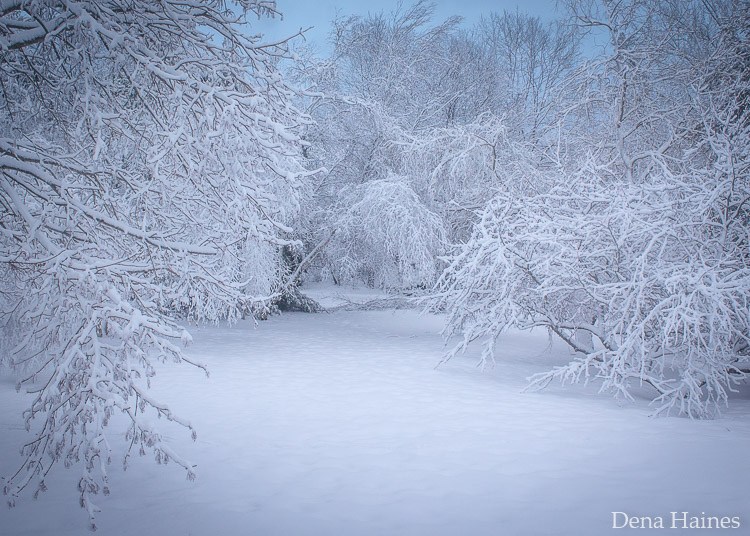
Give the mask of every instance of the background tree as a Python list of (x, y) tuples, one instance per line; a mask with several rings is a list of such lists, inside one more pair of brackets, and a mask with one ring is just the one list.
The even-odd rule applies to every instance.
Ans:
[[(321, 258), (319, 275), (331, 274), (335, 281), (359, 281), (388, 288), (414, 287), (416, 280), (408, 270), (383, 269), (387, 266), (421, 266), (418, 285), (430, 285), (442, 266), (439, 258), (446, 250), (447, 242), (465, 242), (476, 217), (505, 179), (496, 166), (513, 147), (505, 143), (509, 138), (527, 143), (552, 143), (546, 137), (556, 122), (556, 109), (565, 104), (554, 91), (576, 59), (578, 36), (560, 23), (544, 24), (538, 19), (517, 13), (491, 14), (473, 29), (462, 29), (457, 18), (433, 23), (434, 5), (421, 1), (393, 13), (340, 19), (333, 24), (333, 58), (310, 69), (307, 78), (322, 95), (309, 104), (317, 123), (309, 132), (313, 165), (324, 165), (329, 171), (319, 176), (314, 193), (311, 244), (321, 243), (334, 233)], [(361, 199), (378, 190), (384, 197), (367, 209), (367, 236), (394, 237), (394, 226), (402, 228), (397, 234), (414, 236), (412, 241), (402, 242), (397, 255), (390, 247), (376, 247), (362, 236)], [(428, 213), (432, 216), (414, 219), (400, 216)], [(396, 176), (402, 195), (392, 195)], [(434, 259), (426, 264), (425, 254)]]
[[(334, 54), (331, 60), (311, 67), (302, 77), (314, 85), (320, 96), (308, 104), (317, 123), (307, 133), (313, 145), (309, 155), (313, 166), (325, 166), (328, 172), (315, 179), (309, 248), (327, 241), (318, 264), (319, 276), (329, 276), (337, 282), (361, 282), (386, 288), (404, 288), (417, 285), (431, 285), (438, 270), (438, 256), (444, 247), (442, 222), (433, 213), (429, 200), (422, 196), (415, 177), (402, 173), (400, 142), (408, 132), (421, 131), (445, 121), (445, 111), (454, 95), (435, 83), (434, 63), (457, 23), (455, 18), (434, 26), (430, 23), (434, 7), (423, 1), (389, 15), (381, 14), (364, 18), (351, 17), (335, 21), (333, 30)], [(369, 201), (366, 208), (361, 201), (365, 198)]]

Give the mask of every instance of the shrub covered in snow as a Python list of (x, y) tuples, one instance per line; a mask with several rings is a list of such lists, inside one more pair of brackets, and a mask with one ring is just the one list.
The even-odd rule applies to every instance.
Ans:
[[(680, 31), (676, 13), (664, 6), (628, 1), (605, 9), (615, 49), (611, 58), (580, 72), (590, 77), (580, 104), (594, 121), (583, 131), (570, 130), (571, 117), (563, 117), (565, 144), (528, 152), (527, 159), (537, 171), (517, 173), (517, 168), (505, 169), (506, 190), (499, 192), (482, 212), (469, 241), (460, 247), (440, 281), (437, 305), (449, 312), (448, 335), (461, 334), (462, 340), (453, 353), (477, 339), (485, 339), (482, 362), (491, 361), (498, 337), (510, 327), (545, 327), (568, 343), (576, 355), (570, 363), (532, 379), (539, 387), (556, 378), (565, 381), (600, 379), (603, 387), (629, 397), (632, 386), (645, 383), (654, 388), (657, 413), (673, 410), (692, 416), (706, 417), (727, 400), (729, 391), (750, 376), (750, 129), (748, 95), (750, 84), (747, 39), (748, 10), (727, 13), (725, 18), (705, 20), (705, 40), (684, 50), (682, 41), (669, 37)], [(702, 5), (690, 5), (692, 17), (705, 16)], [(661, 28), (668, 34), (641, 32), (644, 27)]]

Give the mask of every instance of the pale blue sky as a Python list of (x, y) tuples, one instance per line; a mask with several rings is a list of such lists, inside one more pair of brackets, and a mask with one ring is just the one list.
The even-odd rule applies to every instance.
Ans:
[[(326, 40), (330, 27), (330, 21), (336, 16), (337, 10), (343, 15), (356, 14), (365, 15), (369, 13), (390, 12), (399, 4), (398, 0), (306, 0), (277, 0), (277, 6), (284, 15), (284, 21), (268, 20), (256, 22), (253, 27), (267, 36), (267, 40), (283, 37), (293, 34), (301, 28), (315, 27), (307, 33), (307, 40), (314, 43), (319, 52), (324, 53), (328, 50)], [(499, 12), (506, 10), (517, 10), (547, 19), (556, 17), (556, 0), (436, 0), (436, 21), (455, 15), (461, 15), (469, 25), (476, 22), (482, 13)], [(412, 5), (410, 1), (403, 1), (404, 6)]]

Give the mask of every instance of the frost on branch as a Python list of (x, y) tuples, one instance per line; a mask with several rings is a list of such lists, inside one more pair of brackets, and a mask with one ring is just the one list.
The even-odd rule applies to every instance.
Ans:
[(136, 2), (59, 0), (3, 3), (0, 21), (0, 236), (2, 362), (21, 373), (19, 387), (29, 390), (34, 398), (24, 417), (34, 436), (23, 448), (23, 464), (3, 490), (12, 499), (28, 486), (44, 490), (44, 477), (57, 462), (82, 465), (81, 502), (93, 519), (92, 495), (107, 488), (106, 467), (111, 458), (106, 426), (113, 414), (124, 414), (129, 421), (128, 452), (151, 450), (159, 462), (176, 461), (193, 478), (193, 466), (171, 451), (146, 418), (156, 413), (191, 430), (193, 426), (147, 393), (155, 363), (188, 361), (179, 347), (190, 338), (175, 318), (230, 319), (259, 306), (280, 285), (280, 249), (291, 243), (289, 223), (298, 211), (297, 195), (303, 171), (298, 160), (301, 144), (296, 130), (308, 120), (290, 104), (293, 93), (274, 67), (285, 45), (262, 46), (241, 27), (247, 16), (276, 13), (273, 1)]

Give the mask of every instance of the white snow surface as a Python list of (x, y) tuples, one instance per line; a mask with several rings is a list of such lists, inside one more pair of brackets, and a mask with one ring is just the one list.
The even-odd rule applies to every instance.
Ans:
[[(192, 442), (187, 431), (162, 420), (158, 423), (174, 450), (197, 466), (198, 479), (190, 483), (177, 465), (159, 466), (148, 457), (134, 459), (126, 473), (119, 468), (124, 446), (122, 422), (114, 421), (110, 429), (115, 450), (110, 471), (111, 496), (99, 496), (98, 532), (107, 535), (545, 535), (600, 535), (612, 532), (612, 511), (621, 511), (633, 516), (664, 516), (666, 524), (671, 511), (741, 518), (742, 529), (684, 531), (692, 533), (746, 533), (750, 524), (747, 478), (750, 473), (750, 393), (746, 390), (733, 397), (729, 408), (715, 421), (693, 421), (683, 418), (650, 418), (647, 401), (617, 402), (594, 386), (553, 387), (541, 392), (522, 392), (528, 376), (570, 358), (567, 349), (548, 340), (546, 333), (511, 333), (503, 340), (495, 369), (482, 371), (476, 368), (477, 354), (470, 352), (435, 369), (444, 351), (441, 316), (401, 310), (282, 314), (257, 325), (193, 327), (194, 342), (187, 354), (209, 365), (210, 379), (191, 366), (166, 366), (159, 370), (151, 393), (196, 426), (199, 438)], [(46, 481), (49, 490), (35, 501), (26, 496), (14, 509), (0, 508), (0, 535), (78, 535), (86, 533), (86, 513), (77, 506), (77, 470), (59, 467)], [(18, 447), (28, 438), (20, 415), (29, 399), (16, 391), (7, 371), (0, 382), (0, 474), (8, 475), (19, 465)], [(318, 286), (310, 294), (330, 304), (343, 297)]]

